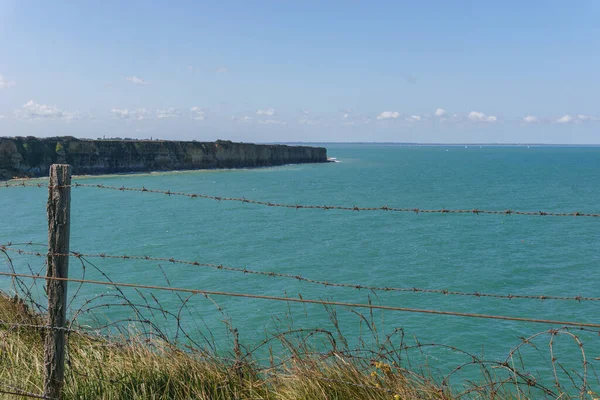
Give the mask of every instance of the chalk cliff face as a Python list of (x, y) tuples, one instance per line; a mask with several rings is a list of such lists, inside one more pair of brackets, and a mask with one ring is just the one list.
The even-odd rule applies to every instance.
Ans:
[(0, 138), (0, 180), (16, 177), (32, 177), (47, 176), (51, 163), (66, 163), (72, 166), (74, 175), (156, 171), (256, 167), (303, 163), (318, 163), (327, 161), (326, 149), (320, 147), (252, 144), (227, 141), (207, 142), (115, 140), (82, 140), (70, 137), (60, 137), (39, 139), (32, 137), (19, 137), (15, 138)]

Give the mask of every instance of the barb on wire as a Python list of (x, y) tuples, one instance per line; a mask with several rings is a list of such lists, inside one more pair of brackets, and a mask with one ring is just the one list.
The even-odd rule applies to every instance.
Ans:
[(333, 301), (273, 296), (242, 293), (182, 288), (114, 282), (53, 277), (34, 275), (0, 272), (0, 276), (9, 276), (25, 278), (53, 280), (109, 286), (159, 290), (175, 292), (194, 293), (207, 296), (209, 295), (259, 299), (275, 301), (291, 302), (313, 304), (328, 305), (355, 308), (359, 308), (378, 309), (392, 311), (406, 312), (464, 317), (502, 320), (548, 324), (552, 325), (586, 327), (600, 328), (600, 323), (593, 323), (539, 319), (494, 315), (435, 310), (400, 307), (393, 306)]
[(565, 296), (543, 295), (536, 294), (530, 295), (485, 293), (480, 291), (468, 292), (453, 291), (445, 289), (432, 289), (412, 287), (386, 287), (366, 285), (351, 283), (338, 283), (318, 280), (305, 277), (298, 275), (280, 273), (269, 271), (259, 271), (242, 268), (230, 267), (219, 264), (201, 263), (197, 261), (181, 260), (172, 258), (128, 255), (112, 255), (103, 253), (99, 254), (88, 254), (76, 252), (72, 252), (68, 254), (54, 253), (50, 254), (44, 253), (27, 251), (11, 247), (9, 242), (5, 245), (0, 245), (0, 251), (8, 251), (15, 252), (22, 255), (30, 255), (38, 257), (55, 256), (67, 256), (79, 258), (89, 258), (120, 259), (150, 261), (164, 262), (202, 267), (235, 272), (239, 272), (250, 275), (260, 275), (270, 277), (285, 278), (313, 284), (317, 284), (330, 287), (341, 287), (361, 290), (362, 289), (371, 291), (421, 293), (430, 293), (454, 296), (464, 296), (482, 298), (495, 298), (511, 300), (515, 299), (548, 300), (575, 301), (579, 302), (586, 301), (600, 301), (600, 297), (574, 296)]
[(9, 329), (16, 328), (28, 328), (32, 329), (55, 330), (61, 330), (70, 333), (75, 333), (87, 335), (94, 334), (99, 334), (99, 329), (95, 329), (91, 328), (87, 331), (80, 329), (75, 329), (68, 327), (51, 326), (49, 325), (33, 324), (17, 322), (0, 320), (0, 325), (9, 327)]
[(48, 399), (50, 400), (55, 398), (48, 397), (43, 395), (30, 392), (18, 388), (11, 385), (3, 384), (4, 388), (0, 387), (0, 394), (7, 394), (13, 396), (25, 397), (29, 398)]
[[(600, 213), (564, 212), (530, 211), (522, 211), (509, 209), (505, 210), (459, 209), (434, 209), (404, 208), (390, 207), (386, 205), (379, 207), (342, 206), (334, 205), (308, 205), (276, 203), (265, 201), (253, 200), (242, 197), (230, 197), (172, 191), (168, 190), (148, 189), (144, 187), (140, 188), (134, 188), (111, 186), (100, 184), (83, 184), (75, 182), (71, 185), (63, 186), (54, 186), (55, 189), (59, 189), (69, 187), (75, 188), (80, 187), (105, 189), (121, 191), (143, 192), (147, 193), (164, 194), (170, 196), (183, 196), (193, 198), (200, 198), (221, 201), (228, 201), (246, 203), (265, 206), (295, 209), (313, 209), (332, 210), (355, 211), (383, 211), (413, 213), (469, 214), (514, 215), (539, 216), (570, 217), (600, 217)], [(0, 187), (49, 187), (48, 184), (38, 183), (23, 183), (3, 183)]]

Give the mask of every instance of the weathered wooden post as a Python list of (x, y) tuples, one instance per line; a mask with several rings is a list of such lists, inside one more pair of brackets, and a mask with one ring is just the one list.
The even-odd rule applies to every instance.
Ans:
[[(48, 236), (47, 277), (68, 278), (70, 223), (71, 165), (55, 164), (50, 166), (49, 183), (49, 194), (47, 206), (48, 222)], [(48, 300), (48, 329), (45, 340), (44, 371), (44, 397), (60, 399), (64, 380), (65, 340), (65, 328), (66, 316), (67, 282), (63, 281), (47, 279), (46, 284)]]

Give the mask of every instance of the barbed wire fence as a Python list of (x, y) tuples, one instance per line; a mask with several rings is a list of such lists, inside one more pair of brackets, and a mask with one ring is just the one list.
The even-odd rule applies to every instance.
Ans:
[[(31, 287), (23, 282), (45, 280), (47, 288), (54, 287), (56, 292), (48, 291), (48, 307), (35, 303), (37, 310), (48, 312), (49, 318), (45, 324), (39, 319), (30, 321), (0, 321), (0, 326), (6, 327), (3, 336), (16, 329), (33, 329), (42, 332), (46, 341), (46, 370), (42, 395), (0, 383), (0, 393), (33, 398), (60, 399), (64, 375), (56, 377), (54, 372), (64, 373), (64, 358), (69, 356), (65, 344), (69, 334), (90, 336), (110, 346), (114, 342), (113, 328), (127, 336), (131, 332), (123, 329), (121, 323), (136, 323), (142, 328), (141, 336), (156, 337), (169, 343), (170, 338), (152, 320), (155, 315), (167, 316), (177, 321), (175, 338), (181, 335), (198, 349), (207, 349), (188, 333), (182, 323), (182, 314), (192, 296), (200, 295), (211, 301), (220, 313), (224, 312), (212, 298), (215, 296), (260, 299), (274, 302), (315, 304), (326, 308), (338, 328), (333, 307), (347, 307), (367, 321), (368, 320), (354, 309), (391, 311), (546, 324), (556, 327), (525, 338), (510, 351), (505, 361), (487, 361), (476, 355), (448, 345), (418, 343), (410, 345), (404, 339), (404, 332), (398, 328), (376, 350), (362, 349), (365, 354), (357, 355), (352, 350), (338, 346), (333, 333), (323, 329), (292, 330), (271, 336), (254, 348), (243, 352), (237, 342), (237, 330), (232, 329), (236, 342), (235, 358), (222, 358), (236, 365), (249, 357), (256, 349), (277, 339), (286, 346), (293, 346), (287, 338), (291, 334), (301, 335), (300, 345), (308, 355), (308, 347), (305, 347), (306, 338), (324, 334), (332, 345), (330, 351), (318, 353), (321, 357), (343, 356), (363, 360), (377, 360), (375, 365), (395, 365), (406, 374), (416, 374), (418, 378), (427, 381), (427, 371), (418, 373), (399, 364), (405, 354), (407, 360), (409, 352), (422, 352), (428, 348), (445, 349), (465, 356), (468, 360), (443, 377), (442, 388), (448, 388), (451, 377), (470, 366), (482, 368), (489, 381), (485, 385), (474, 385), (456, 395), (459, 397), (481, 392), (491, 393), (492, 397), (506, 385), (514, 385), (520, 394), (526, 395), (526, 388), (538, 390), (548, 396), (559, 396), (564, 385), (560, 386), (559, 371), (562, 370), (582, 397), (590, 390), (589, 378), (591, 364), (584, 350), (583, 341), (575, 334), (576, 331), (600, 335), (600, 323), (505, 316), (412, 308), (368, 303), (348, 303), (348, 302), (308, 299), (299, 294), (298, 298), (110, 281), (89, 259), (135, 260), (185, 265), (270, 278), (293, 280), (326, 287), (344, 287), (376, 294), (379, 292), (434, 294), (453, 297), (496, 298), (502, 300), (541, 300), (541, 301), (600, 302), (600, 297), (533, 294), (488, 293), (484, 291), (464, 292), (445, 289), (417, 288), (417, 287), (385, 287), (357, 283), (329, 282), (302, 276), (147, 255), (93, 254), (71, 251), (68, 244), (68, 204), (72, 187), (159, 194), (220, 201), (232, 201), (270, 207), (354, 211), (406, 212), (405, 213), (475, 214), (475, 215), (522, 215), (543, 217), (600, 217), (600, 213), (520, 211), (517, 210), (418, 209), (383, 207), (283, 204), (232, 197), (147, 189), (70, 183), (70, 173), (64, 166), (52, 166), (56, 175), (62, 173), (64, 181), (49, 184), (25, 182), (0, 184), (0, 188), (36, 187), (49, 189), (49, 244), (0, 243), (0, 250), (12, 266), (11, 254), (46, 258), (48, 269), (45, 275), (40, 272), (18, 273), (12, 267), (11, 272), (0, 272), (0, 275), (14, 279), (14, 284), (31, 299)], [(553, 389), (540, 382), (531, 374), (516, 367), (515, 359), (524, 346), (537, 348), (533, 340), (548, 337), (553, 372)], [(70, 321), (65, 320), (67, 305), (66, 283), (108, 286), (118, 291), (116, 294), (101, 294), (85, 301)], [(582, 374), (573, 375), (560, 365), (552, 349), (557, 336), (569, 336), (581, 352)], [(103, 308), (122, 306), (133, 310), (135, 317), (98, 324), (93, 329), (77, 325), (77, 317)], [(68, 259), (77, 260), (85, 268), (96, 268), (106, 280), (78, 279), (68, 276)], [(181, 301), (180, 310), (168, 311), (153, 294), (144, 295), (142, 291), (155, 290), (175, 293)], [(62, 197), (55, 206), (67, 210), (66, 221), (57, 221), (50, 210), (53, 197)], [(372, 385), (337, 380), (338, 382), (393, 394), (393, 390), (376, 382)], [(206, 358), (217, 357), (210, 339), (202, 338), (208, 349), (201, 352)], [(492, 380), (492, 368), (506, 371), (509, 377)], [(134, 289), (143, 301), (133, 301), (121, 289)], [(48, 252), (33, 251), (28, 247), (48, 246)], [(401, 336), (400, 346), (390, 347), (394, 337)], [(263, 370), (267, 375), (277, 367), (273, 364)], [(59, 264), (67, 265), (67, 271), (60, 271)], [(52, 241), (52, 225), (58, 238)], [(110, 297), (121, 303), (110, 303), (106, 301)], [(292, 358), (300, 352), (291, 349)], [(594, 369), (593, 373), (597, 382), (600, 380)], [(51, 315), (62, 314), (62, 320)]]
[(176, 191), (141, 188), (132, 188), (123, 186), (119, 187), (100, 184), (82, 184), (77, 182), (67, 185), (55, 185), (40, 183), (30, 183), (23, 181), (19, 183), (12, 183), (6, 182), (0, 185), (0, 187), (31, 187), (55, 189), (80, 188), (93, 188), (117, 191), (125, 191), (158, 194), (163, 194), (169, 196), (181, 196), (193, 199), (207, 199), (226, 202), (238, 202), (271, 207), (297, 209), (313, 209), (351, 211), (387, 211), (391, 212), (435, 214), (439, 213), (444, 214), (509, 215), (564, 217), (589, 217), (596, 218), (600, 217), (600, 213), (589, 213), (576, 211), (570, 212), (531, 211), (513, 210), (459, 209), (434, 209), (404, 208), (390, 207), (386, 205), (378, 207), (324, 205), (290, 204), (278, 203), (248, 199), (244, 197), (234, 197), (216, 196), (204, 194), (180, 192)]

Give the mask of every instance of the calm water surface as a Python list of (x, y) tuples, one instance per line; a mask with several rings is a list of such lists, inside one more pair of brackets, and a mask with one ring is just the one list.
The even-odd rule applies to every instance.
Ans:
[[(600, 218), (439, 214), (291, 209), (154, 194), (75, 188), (72, 195), (72, 226), (71, 249), (78, 252), (141, 255), (183, 259), (256, 270), (295, 274), (319, 280), (370, 285), (496, 293), (599, 297)], [(340, 163), (290, 166), (251, 170), (207, 171), (76, 178), (77, 182), (232, 196), (278, 203), (380, 207), (516, 210), (570, 212), (600, 212), (600, 148), (437, 146), (329, 145), (328, 154)], [(92, 259), (113, 281), (165, 285), (189, 288), (296, 297), (363, 303), (369, 301), (393, 306), (598, 323), (599, 302), (511, 300), (418, 293), (380, 292), (320, 286), (297, 281), (165, 263)], [(267, 332), (291, 323), (295, 327), (332, 327), (324, 307), (237, 298), (212, 297), (224, 309), (225, 316), (208, 300), (196, 295), (182, 318), (187, 330), (197, 338), (212, 331), (216, 344), (230, 340), (222, 320), (229, 318), (247, 344), (257, 343)], [(381, 335), (402, 326), (408, 338), (415, 334), (420, 341), (448, 344), (499, 360), (522, 338), (551, 327), (538, 324), (407, 313), (376, 311), (372, 316)], [(45, 188), (0, 188), (0, 242), (46, 242)], [(368, 328), (354, 312), (340, 308), (337, 313), (344, 335), (354, 344)], [(580, 365), (576, 347), (566, 338), (559, 337), (565, 364), (574, 368)], [(86, 298), (102, 293), (115, 293), (114, 288), (84, 285), (73, 305), (78, 307)], [(445, 371), (457, 364), (456, 357), (433, 351), (428, 362)], [(42, 259), (14, 256), (15, 267), (22, 272), (43, 268)], [(589, 358), (600, 357), (600, 338), (582, 335)], [(131, 316), (131, 311), (116, 307), (98, 310), (111, 321)], [(180, 301), (175, 295), (154, 292), (163, 305), (177, 313)], [(548, 363), (533, 357), (531, 371), (548, 371)], [(82, 265), (72, 260), (70, 276), (82, 277)], [(89, 265), (85, 272), (89, 279), (104, 279)], [(9, 289), (10, 280), (0, 278), (0, 288)], [(539, 344), (547, 351), (548, 340)], [(156, 314), (157, 325), (165, 320)], [(284, 318), (291, 311), (293, 322)]]

